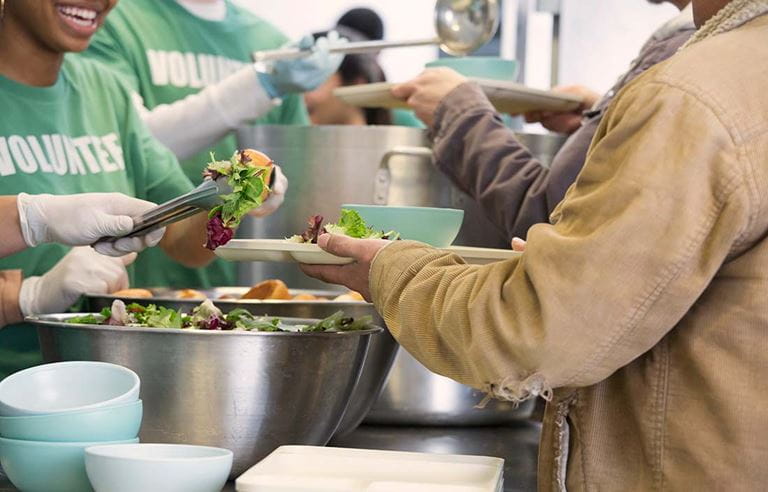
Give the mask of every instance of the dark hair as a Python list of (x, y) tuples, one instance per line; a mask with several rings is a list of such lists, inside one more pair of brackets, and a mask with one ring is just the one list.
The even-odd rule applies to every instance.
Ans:
[[(361, 80), (365, 83), (386, 82), (386, 77), (383, 70), (379, 64), (375, 55), (369, 54), (350, 54), (345, 56), (337, 72), (341, 79), (343, 85), (355, 85)], [(370, 125), (387, 125), (392, 123), (391, 111), (382, 108), (364, 108), (366, 122)], [(338, 26), (334, 29), (343, 37), (347, 38), (351, 42), (370, 40), (357, 31), (344, 26)], [(327, 36), (328, 32), (313, 33), (315, 39), (320, 37)]]
[(384, 37), (384, 25), (380, 16), (374, 11), (368, 8), (355, 8), (346, 12), (337, 22), (337, 26), (344, 26), (356, 30), (370, 40), (382, 40)]

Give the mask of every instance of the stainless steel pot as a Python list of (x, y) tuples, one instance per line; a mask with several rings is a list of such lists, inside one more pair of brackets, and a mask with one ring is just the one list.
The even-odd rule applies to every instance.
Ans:
[[(458, 208), (465, 211), (464, 223), (455, 244), (471, 246), (509, 248), (507, 238), (485, 217), (473, 199), (457, 189), (434, 166), (424, 130), (402, 127), (344, 126), (288, 127), (284, 126), (243, 127), (238, 131), (239, 146), (260, 149), (282, 166), (290, 181), (291, 197), (278, 213), (266, 219), (247, 223), (241, 230), (244, 237), (272, 238), (289, 236), (305, 229), (307, 217), (318, 214), (335, 220), (343, 203), (406, 205)], [(400, 351), (381, 397), (372, 410), (372, 417), (376, 422), (413, 425), (439, 423), (443, 425), (496, 424), (527, 417), (530, 413), (530, 404), (516, 409), (502, 402), (491, 402), (482, 412), (474, 408), (482, 397), (469, 388), (430, 372), (404, 351)], [(249, 285), (265, 278), (281, 278), (290, 285), (308, 288), (322, 288), (326, 285), (307, 278), (292, 264), (251, 263), (241, 265), (240, 282)], [(546, 167), (565, 141), (565, 137), (551, 134), (517, 134), (519, 138)]]
[[(284, 318), (325, 318), (339, 311), (344, 311), (346, 315), (358, 318), (364, 316), (372, 316), (376, 326), (384, 326), (384, 323), (372, 304), (359, 302), (291, 301), (267, 301), (228, 299), (219, 299), (222, 295), (241, 296), (249, 289), (241, 287), (223, 287), (204, 292), (225, 313), (237, 308), (243, 308), (256, 315), (266, 315)], [(334, 435), (338, 437), (346, 435), (359, 426), (377, 399), (383, 388), (397, 353), (398, 344), (387, 330), (371, 335), (368, 352), (358, 381), (353, 391), (343, 418)], [(150, 303), (169, 308), (189, 312), (201, 302), (200, 300), (183, 300), (174, 298), (170, 289), (151, 289), (158, 296), (151, 299), (136, 299), (131, 301)], [(111, 296), (85, 296), (85, 310), (89, 312), (97, 312), (106, 307), (110, 307), (117, 297)], [(291, 290), (291, 294), (310, 293), (319, 297), (334, 297), (339, 293), (331, 291), (307, 291)]]
[[(279, 164), (289, 180), (290, 197), (277, 212), (266, 218), (257, 220), (245, 219), (239, 230), (239, 237), (276, 238), (287, 237), (305, 230), (309, 216), (320, 215), (335, 221), (343, 203), (374, 204), (374, 185), (380, 160), (387, 151), (399, 145), (422, 146), (427, 144), (425, 133), (419, 129), (391, 126), (276, 126), (260, 125), (238, 129), (238, 141), (240, 148), (255, 148), (267, 154)], [(296, 265), (271, 263), (242, 263), (240, 267), (240, 285), (251, 285), (266, 278), (279, 278), (292, 287), (311, 289), (328, 289), (327, 284), (309, 278), (300, 271)], [(404, 156), (393, 163), (420, 166), (420, 160)]]
[(234, 451), (234, 464), (231, 477), (237, 476), (282, 444), (325, 445), (339, 425), (361, 371), (371, 337), (381, 329), (343, 333), (274, 333), (222, 332), (71, 325), (64, 321), (69, 315), (51, 315), (30, 319), (37, 327), (45, 362), (79, 360), (102, 361), (123, 365), (135, 371), (141, 379), (141, 397), (144, 403), (144, 417), (140, 438), (146, 442), (196, 444), (222, 447)]

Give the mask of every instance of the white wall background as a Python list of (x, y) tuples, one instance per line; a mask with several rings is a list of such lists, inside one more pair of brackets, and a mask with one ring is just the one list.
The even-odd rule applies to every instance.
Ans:
[[(562, 0), (562, 15), (560, 83), (587, 85), (599, 91), (606, 91), (626, 68), (649, 35), (662, 23), (676, 14), (677, 10), (669, 5), (650, 5), (644, 0)], [(327, 29), (333, 26), (340, 15), (349, 8), (364, 6), (375, 9), (384, 19), (387, 39), (408, 39), (434, 36), (432, 0), (237, 0), (260, 16), (272, 22), (294, 39), (307, 33)], [(526, 83), (538, 87), (550, 86), (551, 16), (543, 14), (531, 14), (527, 54), (528, 58)], [(425, 63), (436, 58), (438, 49), (428, 47), (386, 51), (382, 55), (382, 64), (392, 82), (404, 80), (417, 74), (422, 70)], [(506, 25), (503, 31), (505, 47), (513, 47), (508, 53), (514, 53), (517, 2), (525, 0), (504, 0)]]
[(601, 92), (607, 91), (614, 83), (618, 75), (624, 72), (645, 41), (655, 29), (666, 21), (679, 13), (677, 9), (669, 4), (661, 5), (650, 5), (644, 0), (563, 0), (561, 43), (560, 82), (567, 84), (577, 83), (591, 87)]

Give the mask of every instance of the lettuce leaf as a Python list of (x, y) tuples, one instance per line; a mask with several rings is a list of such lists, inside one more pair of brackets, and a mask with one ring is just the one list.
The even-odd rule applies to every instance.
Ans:
[(254, 166), (250, 163), (250, 159), (242, 152), (235, 152), (229, 161), (216, 161), (214, 155), (210, 154), (212, 161), (208, 166), (207, 173), (213, 180), (225, 175), (232, 192), (221, 196), (222, 204), (212, 209), (209, 214), (210, 219), (219, 214), (224, 226), (230, 228), (236, 228), (247, 213), (262, 204), (262, 194), (269, 189), (264, 178), (269, 168), (262, 166)]
[(206, 248), (213, 250), (230, 241), (234, 234), (234, 230), (239, 226), (242, 219), (249, 211), (261, 205), (263, 201), (262, 194), (270, 189), (265, 180), (269, 168), (264, 166), (255, 166), (250, 164), (251, 160), (244, 152), (235, 152), (229, 161), (216, 161), (213, 153), (211, 153), (211, 160), (203, 175), (214, 180), (225, 176), (232, 192), (228, 194), (221, 195), (222, 204), (212, 209), (209, 213), (209, 222), (207, 226), (207, 235)]
[(70, 318), (65, 322), (72, 324), (101, 325), (111, 318), (111, 308), (103, 308), (99, 314), (89, 314), (77, 317)]
[(399, 233), (394, 231), (384, 232), (368, 226), (356, 210), (342, 209), (340, 218), (338, 224), (327, 224), (321, 227), (323, 216), (314, 216), (309, 219), (309, 227), (304, 233), (287, 238), (290, 241), (300, 243), (311, 243), (316, 244), (319, 236), (324, 233), (328, 233), (346, 236), (359, 239), (382, 239), (395, 240), (399, 239)]
[[(373, 321), (371, 316), (356, 318), (349, 317), (340, 311), (314, 324), (308, 325), (296, 325), (284, 323), (280, 318), (257, 316), (242, 308), (234, 309), (226, 315), (208, 299), (192, 310), (191, 316), (182, 312), (152, 304), (145, 306), (135, 303), (125, 306), (129, 319), (125, 326), (132, 327), (209, 330), (225, 331), (236, 330), (262, 332), (337, 332), (363, 330), (369, 328)], [(107, 325), (113, 311), (106, 307), (99, 313), (70, 318), (67, 322), (73, 324)]]

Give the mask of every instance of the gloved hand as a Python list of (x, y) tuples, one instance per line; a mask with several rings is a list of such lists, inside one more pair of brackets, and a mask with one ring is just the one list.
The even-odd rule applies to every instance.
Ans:
[(267, 92), (273, 98), (279, 98), (291, 93), (301, 93), (313, 90), (326, 81), (331, 75), (337, 71), (344, 58), (343, 54), (331, 54), (328, 50), (329, 45), (336, 45), (348, 42), (345, 38), (341, 38), (337, 32), (331, 31), (327, 37), (322, 37), (314, 41), (312, 36), (307, 36), (297, 43), (297, 47), (304, 50), (310, 49), (314, 52), (310, 57), (290, 60), (278, 60), (273, 63), (273, 69), (271, 73), (258, 72), (259, 79)]
[(288, 181), (286, 177), (279, 166), (274, 165), (272, 183), (270, 186), (270, 193), (267, 199), (263, 202), (261, 206), (250, 211), (249, 215), (259, 218), (268, 216), (276, 211), (284, 201), (288, 186)]
[(137, 256), (136, 252), (119, 258), (107, 257), (99, 254), (89, 247), (78, 247), (73, 249), (48, 272), (42, 276), (26, 278), (22, 283), (19, 298), (19, 306), (23, 315), (58, 313), (66, 310), (83, 294), (107, 294), (127, 288), (129, 284), (126, 266), (131, 264)]
[(58, 196), (45, 194), (33, 195), (22, 193), (16, 196), (22, 234), (26, 243), (31, 247), (44, 243), (55, 242), (72, 246), (83, 246), (97, 243), (93, 246), (99, 253), (110, 256), (122, 256), (131, 252), (137, 252), (157, 244), (163, 238), (164, 228), (144, 236), (135, 238), (123, 238), (113, 242), (96, 242), (103, 238), (130, 233), (134, 225), (132, 217), (140, 215), (155, 206), (155, 204), (118, 193), (88, 193), (76, 195)]

